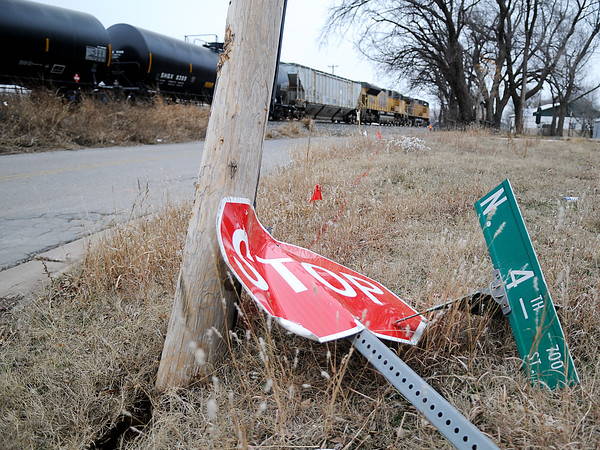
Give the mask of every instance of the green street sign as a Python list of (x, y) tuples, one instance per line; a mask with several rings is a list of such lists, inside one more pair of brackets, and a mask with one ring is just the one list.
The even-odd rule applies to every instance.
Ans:
[(503, 310), (509, 319), (512, 330), (523, 365), (524, 370), (529, 374), (533, 384), (542, 384), (551, 389), (579, 383), (579, 379), (566, 343), (563, 331), (522, 216), (518, 206), (508, 178), (474, 204), (480, 222), (497, 278), (497, 283), (492, 285), (492, 290), (496, 292), (496, 297), (504, 300)]

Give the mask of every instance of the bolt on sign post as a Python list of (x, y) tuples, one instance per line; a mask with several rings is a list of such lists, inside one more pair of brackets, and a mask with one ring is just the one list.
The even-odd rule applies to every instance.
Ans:
[(493, 265), (497, 272), (508, 302), (507, 314), (524, 369), (531, 379), (532, 383), (544, 385), (551, 389), (579, 383), (579, 379), (572, 359), (553, 303), (509, 180), (504, 181), (474, 204)]
[(416, 345), (426, 325), (426, 320), (404, 301), (376, 281), (306, 249), (275, 240), (259, 222), (250, 200), (241, 198), (223, 198), (217, 218), (217, 236), (222, 256), (228, 267), (260, 308), (291, 333), (320, 342), (349, 337), (357, 350), (456, 447), (462, 449), (496, 449), (495, 444), (421, 378), (378, 338)]
[(196, 376), (208, 371), (221, 352), (223, 343), (213, 330), (223, 334), (234, 318), (233, 300), (236, 291), (227, 283), (227, 274), (219, 254), (214, 224), (220, 201), (225, 196), (232, 195), (254, 198), (261, 164), (263, 141), (271, 97), (283, 10), (284, 0), (232, 0), (229, 5), (223, 52), (220, 56), (217, 71), (217, 80), (196, 190), (192, 217), (189, 224), (175, 297), (156, 381), (157, 390), (187, 386)]

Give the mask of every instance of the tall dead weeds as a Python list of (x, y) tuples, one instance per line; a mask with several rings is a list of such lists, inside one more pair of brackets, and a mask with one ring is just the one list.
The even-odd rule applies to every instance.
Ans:
[[(456, 145), (454, 133), (425, 134), (428, 151), (395, 151), (383, 142), (363, 137), (346, 143), (332, 143), (300, 151), (294, 165), (263, 179), (258, 195), (258, 214), (278, 239), (307, 247), (377, 279), (421, 310), (472, 291), (491, 281), (491, 266), (471, 204), (507, 176), (511, 178), (554, 299), (562, 307), (559, 313), (583, 384), (551, 393), (530, 386), (521, 369), (507, 322), (487, 316), (475, 316), (459, 308), (428, 317), (432, 320), (418, 347), (393, 346), (400, 355), (461, 411), (502, 446), (514, 448), (596, 448), (600, 443), (600, 395), (597, 344), (600, 338), (600, 240), (597, 229), (600, 188), (600, 156), (585, 143), (530, 145), (516, 139), (517, 151), (492, 137), (463, 137), (464, 145)], [(191, 389), (158, 394), (153, 387), (178, 268), (188, 214), (188, 204), (129, 227), (118, 228), (111, 239), (89, 253), (81, 269), (61, 279), (27, 309), (2, 319), (0, 392), (4, 401), (0, 406), (0, 433), (5, 447), (87, 446), (134, 410), (141, 392), (151, 400), (152, 419), (120, 444), (123, 448), (287, 448), (440, 448), (449, 444), (344, 341), (319, 345), (289, 334), (269, 321), (245, 295), (240, 301), (238, 326), (227, 336), (229, 349), (221, 366)], [(324, 201), (308, 203), (314, 184), (321, 184)], [(579, 202), (567, 203), (562, 197), (577, 194)]]
[(209, 114), (208, 108), (189, 105), (168, 103), (159, 98), (153, 102), (134, 104), (113, 101), (105, 103), (90, 97), (83, 97), (80, 103), (74, 104), (66, 102), (49, 91), (34, 91), (29, 95), (8, 95), (0, 96), (0, 153), (21, 152), (32, 152), (57, 148), (72, 149), (84, 147), (178, 142), (201, 139), (205, 136)]

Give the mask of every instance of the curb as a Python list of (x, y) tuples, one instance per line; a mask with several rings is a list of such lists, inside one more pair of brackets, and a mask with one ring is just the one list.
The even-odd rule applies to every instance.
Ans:
[(11, 304), (15, 299), (22, 299), (31, 296), (47, 286), (53, 278), (64, 273), (72, 268), (83, 259), (88, 248), (108, 234), (112, 229), (108, 229), (89, 236), (79, 239), (37, 255), (30, 261), (0, 272), (0, 311), (4, 300)]

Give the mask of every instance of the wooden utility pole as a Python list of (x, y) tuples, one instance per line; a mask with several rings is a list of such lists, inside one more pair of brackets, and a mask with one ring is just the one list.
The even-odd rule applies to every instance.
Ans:
[(221, 257), (216, 235), (216, 218), (221, 198), (231, 196), (254, 199), (261, 165), (263, 141), (271, 97), (283, 10), (284, 0), (231, 0), (228, 13), (224, 49), (219, 59), (217, 81), (196, 190), (193, 212), (189, 225), (175, 297), (157, 377), (156, 386), (159, 391), (172, 387), (183, 387), (191, 383), (196, 376), (207, 373), (218, 360), (233, 319), (235, 293), (228, 281), (225, 267)]

